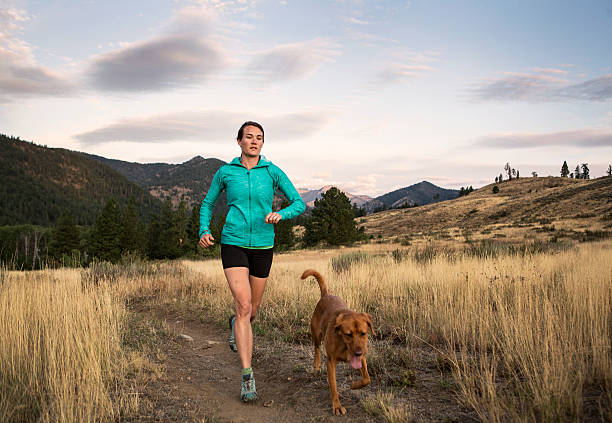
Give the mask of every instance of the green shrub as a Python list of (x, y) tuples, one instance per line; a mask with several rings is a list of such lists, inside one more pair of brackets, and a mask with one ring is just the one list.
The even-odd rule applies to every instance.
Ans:
[(346, 272), (350, 270), (351, 266), (357, 263), (366, 261), (371, 260), (372, 256), (366, 252), (357, 252), (342, 254), (333, 258), (331, 261), (332, 269), (337, 273), (341, 273)]

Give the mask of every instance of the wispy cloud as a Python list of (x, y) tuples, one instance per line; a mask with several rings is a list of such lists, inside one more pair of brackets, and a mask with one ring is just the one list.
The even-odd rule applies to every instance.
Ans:
[(476, 141), (474, 145), (497, 149), (519, 149), (558, 146), (576, 147), (583, 148), (591, 148), (612, 147), (612, 131), (588, 129), (579, 130), (533, 134), (496, 134), (485, 136)]
[(355, 17), (348, 17), (346, 19), (348, 23), (358, 25), (368, 25), (369, 23), (368, 21), (362, 20)]
[(3, 2), (0, 7), (0, 101), (8, 101), (15, 96), (35, 96), (64, 95), (71, 94), (75, 88), (69, 80), (47, 68), (38, 65), (35, 60), (30, 45), (18, 37), (17, 33), (22, 29), (22, 25), (30, 19), (27, 12), (10, 7), (12, 2)]
[(379, 69), (373, 79), (372, 84), (375, 86), (397, 83), (403, 83), (418, 77), (426, 76), (437, 70), (429, 64), (436, 61), (438, 57), (438, 53), (409, 52), (392, 53), (390, 62), (385, 66)]
[(247, 118), (258, 120), (266, 129), (266, 137), (272, 135), (274, 139), (283, 140), (301, 139), (310, 135), (321, 129), (331, 121), (333, 114), (325, 110), (316, 110), (279, 115), (265, 116), (257, 116), (253, 113), (242, 112), (213, 111), (177, 113), (139, 118), (126, 119), (83, 133), (73, 136), (83, 145), (93, 145), (110, 142), (163, 143), (168, 143), (182, 141), (193, 141), (214, 143), (223, 140), (232, 139), (241, 123)]
[(520, 101), (536, 103), (543, 102), (556, 102), (582, 100), (591, 101), (604, 101), (612, 99), (612, 74), (580, 82), (572, 82), (562, 77), (566, 75), (567, 71), (556, 69), (537, 69), (532, 73), (508, 73), (504, 76), (499, 78), (490, 78), (482, 80), (472, 91), (473, 98), (480, 101)]
[(253, 8), (258, 2), (257, 0), (191, 0), (192, 3), (202, 6), (206, 8), (213, 9), (225, 13), (239, 13), (247, 11)]
[(425, 65), (399, 64), (395, 63), (396, 64), (391, 64), (386, 68), (379, 71), (376, 80), (379, 84), (389, 84), (402, 82), (426, 75), (434, 71), (435, 68)]
[(316, 72), (324, 63), (332, 61), (334, 57), (340, 54), (338, 46), (329, 40), (321, 38), (317, 38), (309, 41), (278, 45), (270, 49), (256, 53), (248, 66), (249, 77), (253, 77), (260, 81), (269, 83), (294, 79), (301, 79), (309, 76)]

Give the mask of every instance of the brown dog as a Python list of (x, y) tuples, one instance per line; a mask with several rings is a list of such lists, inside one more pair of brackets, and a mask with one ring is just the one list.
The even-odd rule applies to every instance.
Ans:
[(321, 298), (316, 306), (311, 321), (311, 335), (315, 350), (314, 363), (315, 372), (321, 372), (321, 363), (320, 346), (323, 339), (325, 343), (327, 375), (330, 390), (333, 412), (336, 415), (346, 414), (346, 409), (340, 405), (336, 382), (336, 366), (338, 361), (350, 362), (351, 367), (360, 370), (362, 379), (351, 384), (351, 389), (360, 389), (370, 384), (370, 378), (367, 369), (366, 357), (369, 329), (374, 334), (371, 315), (364, 313), (358, 313), (350, 310), (341, 298), (328, 294), (325, 282), (321, 274), (314, 270), (308, 269), (302, 274), (301, 279), (305, 279), (310, 276), (314, 276), (318, 281), (321, 292)]

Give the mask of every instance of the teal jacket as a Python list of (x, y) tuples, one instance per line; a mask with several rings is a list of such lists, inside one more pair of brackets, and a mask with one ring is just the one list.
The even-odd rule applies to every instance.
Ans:
[(276, 188), (280, 189), (290, 202), (289, 206), (277, 212), (282, 216), (282, 220), (293, 218), (305, 211), (305, 205), (299, 194), (283, 171), (261, 155), (259, 162), (256, 166), (249, 170), (241, 164), (239, 157), (234, 158), (231, 162), (222, 166), (215, 174), (210, 188), (202, 203), (200, 211), (200, 224), (199, 237), (210, 233), (210, 222), (213, 208), (221, 191), (225, 190), (227, 195), (228, 212), (221, 236), (221, 243), (245, 247), (261, 247), (274, 245), (274, 225), (265, 223), (265, 216), (272, 211), (273, 196)]

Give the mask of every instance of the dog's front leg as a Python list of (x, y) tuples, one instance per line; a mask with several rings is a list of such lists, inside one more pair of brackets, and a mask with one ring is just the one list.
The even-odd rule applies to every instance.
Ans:
[(321, 374), (321, 362), (320, 347), (315, 346), (314, 361), (314, 372), (320, 374)]
[(351, 385), (351, 389), (360, 389), (370, 384), (370, 377), (367, 368), (367, 364), (365, 356), (365, 355), (361, 357), (361, 361), (362, 365), (360, 369), (361, 376), (361, 380), (353, 382)]
[(336, 415), (341, 415), (346, 414), (346, 409), (341, 406), (337, 389), (336, 380), (336, 360), (328, 356), (326, 361), (327, 373), (327, 377), (330, 390), (333, 412)]

